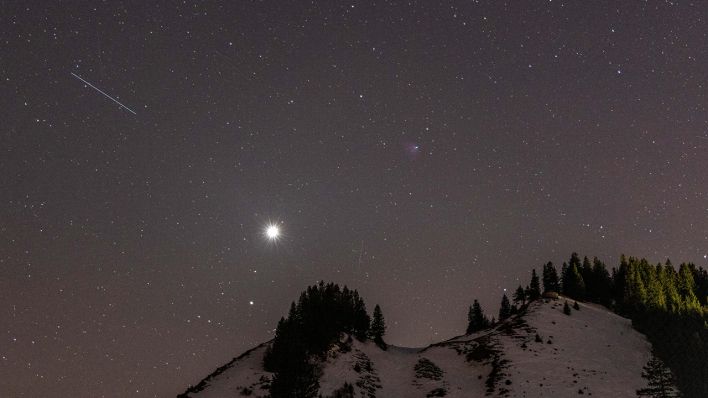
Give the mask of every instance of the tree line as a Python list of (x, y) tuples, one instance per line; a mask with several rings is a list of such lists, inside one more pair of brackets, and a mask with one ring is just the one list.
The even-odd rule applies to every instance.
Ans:
[[(316, 397), (319, 389), (320, 369), (316, 360), (322, 360), (332, 345), (338, 343), (344, 334), (362, 341), (370, 340), (383, 349), (388, 348), (383, 339), (386, 327), (380, 306), (376, 305), (373, 314), (373, 319), (368, 315), (364, 301), (355, 290), (351, 290), (347, 287), (340, 288), (336, 283), (321, 283), (308, 287), (300, 296), (297, 302), (292, 303), (287, 317), (280, 318), (275, 333), (275, 337), (264, 355), (264, 369), (274, 373), (270, 386), (270, 394), (271, 398), (288, 397), (307, 398)], [(342, 344), (342, 349), (347, 349), (347, 344)]]
[[(513, 306), (505, 293), (502, 297), (498, 319), (503, 320), (518, 312), (529, 302), (540, 298), (542, 294), (551, 292), (560, 293), (574, 300), (601, 304), (632, 320), (634, 327), (646, 335), (652, 343), (656, 355), (669, 366), (676, 378), (676, 383), (686, 397), (708, 397), (708, 271), (691, 263), (681, 263), (677, 271), (670, 261), (653, 265), (646, 260), (622, 255), (619, 266), (609, 270), (605, 264), (596, 258), (589, 260), (587, 256), (581, 260), (577, 253), (573, 253), (568, 261), (563, 263), (559, 274), (552, 262), (542, 266), (543, 291), (535, 268), (531, 273), (531, 281), (526, 287), (518, 286), (513, 295)], [(468, 312), (468, 322), (467, 333), (473, 333), (494, 324), (494, 319), (487, 318), (478, 302), (474, 301)]]

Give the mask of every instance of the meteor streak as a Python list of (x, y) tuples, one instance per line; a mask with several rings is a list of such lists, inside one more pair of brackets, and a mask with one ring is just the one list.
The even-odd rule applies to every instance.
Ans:
[(72, 72), (71, 75), (73, 76), (97, 91), (113, 101), (119, 105), (123, 108), (137, 116), (136, 112), (126, 106), (117, 100), (87, 81)]

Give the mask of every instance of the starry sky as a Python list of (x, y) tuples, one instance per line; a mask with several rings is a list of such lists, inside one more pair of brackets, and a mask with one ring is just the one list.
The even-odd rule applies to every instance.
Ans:
[[(685, 1), (382, 1), (84, 2), (2, 1), (0, 19), (0, 389), (6, 397), (172, 397), (244, 350), (271, 338), (276, 323), (304, 287), (323, 279), (359, 289), (371, 309), (379, 302), (388, 323), (387, 341), (397, 345), (420, 346), (464, 332), (467, 307), (475, 297), (494, 315), (503, 291), (528, 282), (530, 268), (567, 259), (572, 251), (600, 257), (612, 267), (621, 253), (661, 260), (708, 262), (707, 84), (708, 62), (706, 3)], [(282, 238), (273, 243), (263, 237), (268, 223), (280, 224)]]

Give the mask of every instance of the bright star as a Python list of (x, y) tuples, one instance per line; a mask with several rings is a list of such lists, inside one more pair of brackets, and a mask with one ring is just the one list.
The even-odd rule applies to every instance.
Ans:
[(279, 238), (280, 234), (280, 230), (278, 226), (274, 224), (270, 224), (272, 225), (267, 226), (265, 233), (266, 237), (271, 240), (276, 240)]

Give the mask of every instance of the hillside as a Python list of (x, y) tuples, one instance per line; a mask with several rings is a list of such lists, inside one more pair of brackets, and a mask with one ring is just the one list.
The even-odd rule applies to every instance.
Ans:
[[(458, 397), (483, 396), (528, 397), (566, 397), (583, 395), (603, 397), (634, 397), (637, 389), (647, 385), (641, 376), (643, 367), (651, 357), (651, 346), (643, 335), (633, 329), (630, 320), (619, 316), (599, 305), (580, 303), (580, 309), (569, 316), (562, 313), (564, 298), (557, 300), (539, 300), (531, 303), (526, 312), (482, 332), (458, 337), (420, 349), (392, 347), (385, 351), (371, 343), (345, 337), (328, 352), (326, 361), (321, 364), (320, 395), (331, 396), (347, 382), (352, 385), (355, 397), (431, 397), (435, 396)], [(265, 397), (272, 374), (263, 370), (263, 358), (269, 341), (241, 355), (180, 396), (193, 398), (250, 396)]]

